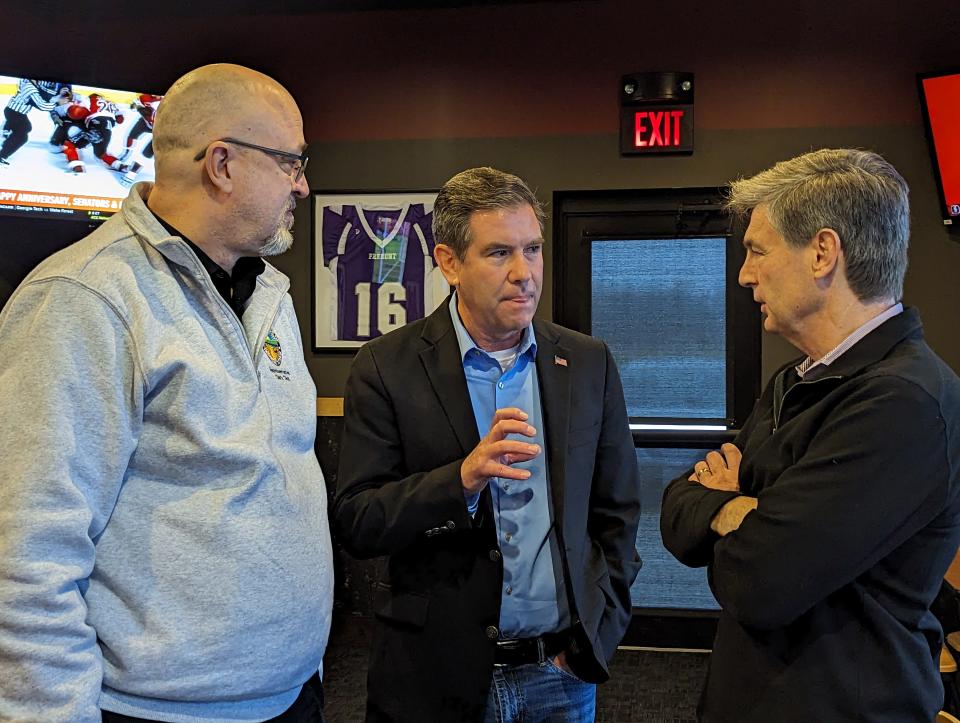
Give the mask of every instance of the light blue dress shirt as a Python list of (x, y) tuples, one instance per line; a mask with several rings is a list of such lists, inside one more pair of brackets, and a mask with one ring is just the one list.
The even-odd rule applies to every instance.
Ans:
[[(473, 411), (481, 439), (488, 433), (496, 410), (507, 407), (518, 407), (528, 414), (527, 422), (537, 430), (534, 439), (519, 434), (510, 437), (539, 445), (542, 452), (530, 461), (514, 463), (513, 467), (530, 470), (531, 476), (526, 480), (491, 478), (489, 484), (497, 533), (504, 569), (500, 623), (501, 636), (505, 638), (530, 637), (568, 627), (570, 623), (562, 583), (562, 574), (552, 520), (543, 418), (535, 360), (537, 348), (532, 324), (525, 330), (513, 365), (504, 372), (498, 361), (478, 347), (462, 323), (457, 308), (457, 296), (452, 294), (449, 309), (457, 337)], [(466, 499), (471, 514), (476, 512), (479, 494)]]

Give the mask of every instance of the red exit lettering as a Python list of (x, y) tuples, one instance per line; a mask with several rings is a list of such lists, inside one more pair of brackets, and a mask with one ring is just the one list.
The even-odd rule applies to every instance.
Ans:
[(684, 115), (684, 110), (663, 111), (643, 111), (635, 113), (635, 147), (680, 146), (681, 142), (681, 121)]

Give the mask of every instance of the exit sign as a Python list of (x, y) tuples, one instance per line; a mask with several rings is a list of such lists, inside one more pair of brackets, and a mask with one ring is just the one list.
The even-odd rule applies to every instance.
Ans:
[(693, 72), (668, 71), (644, 71), (621, 76), (619, 93), (620, 109), (620, 155), (677, 154), (688, 154), (694, 151), (694, 76)]
[(627, 104), (620, 109), (620, 149), (622, 155), (632, 155), (674, 153), (692, 153), (694, 148), (693, 105), (660, 105), (647, 104), (640, 106)]

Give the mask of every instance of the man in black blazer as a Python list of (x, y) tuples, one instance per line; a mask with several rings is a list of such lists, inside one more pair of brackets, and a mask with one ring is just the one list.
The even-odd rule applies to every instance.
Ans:
[(366, 344), (355, 358), (347, 386), (335, 524), (341, 543), (355, 557), (388, 556), (386, 577), (378, 584), (367, 696), (367, 720), (594, 720), (596, 684), (608, 678), (607, 666), (631, 618), (629, 589), (640, 566), (635, 547), (641, 493), (618, 369), (603, 342), (533, 317), (541, 294), (543, 212), (537, 199), (520, 178), (489, 168), (476, 168), (455, 175), (441, 190), (434, 206), (435, 259), (455, 293), (431, 315)]

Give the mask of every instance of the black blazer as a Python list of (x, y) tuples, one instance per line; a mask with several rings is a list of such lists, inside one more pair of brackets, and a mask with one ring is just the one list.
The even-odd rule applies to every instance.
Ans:
[[(370, 720), (469, 720), (482, 718), (491, 676), (501, 597), (502, 569), (488, 488), (483, 491), (475, 518), (468, 514), (461, 485), (460, 466), (479, 439), (448, 304), (444, 303), (430, 316), (366, 344), (356, 355), (348, 381), (334, 525), (339, 540), (354, 557), (388, 556), (386, 579), (378, 582), (368, 685), (367, 715)], [(618, 372), (605, 343), (539, 319), (534, 325), (551, 488), (551, 501), (572, 616), (580, 621), (566, 659), (574, 672), (585, 681), (602, 682), (608, 677), (607, 666), (630, 620), (629, 589), (641, 565), (634, 549), (641, 503), (637, 465)]]

